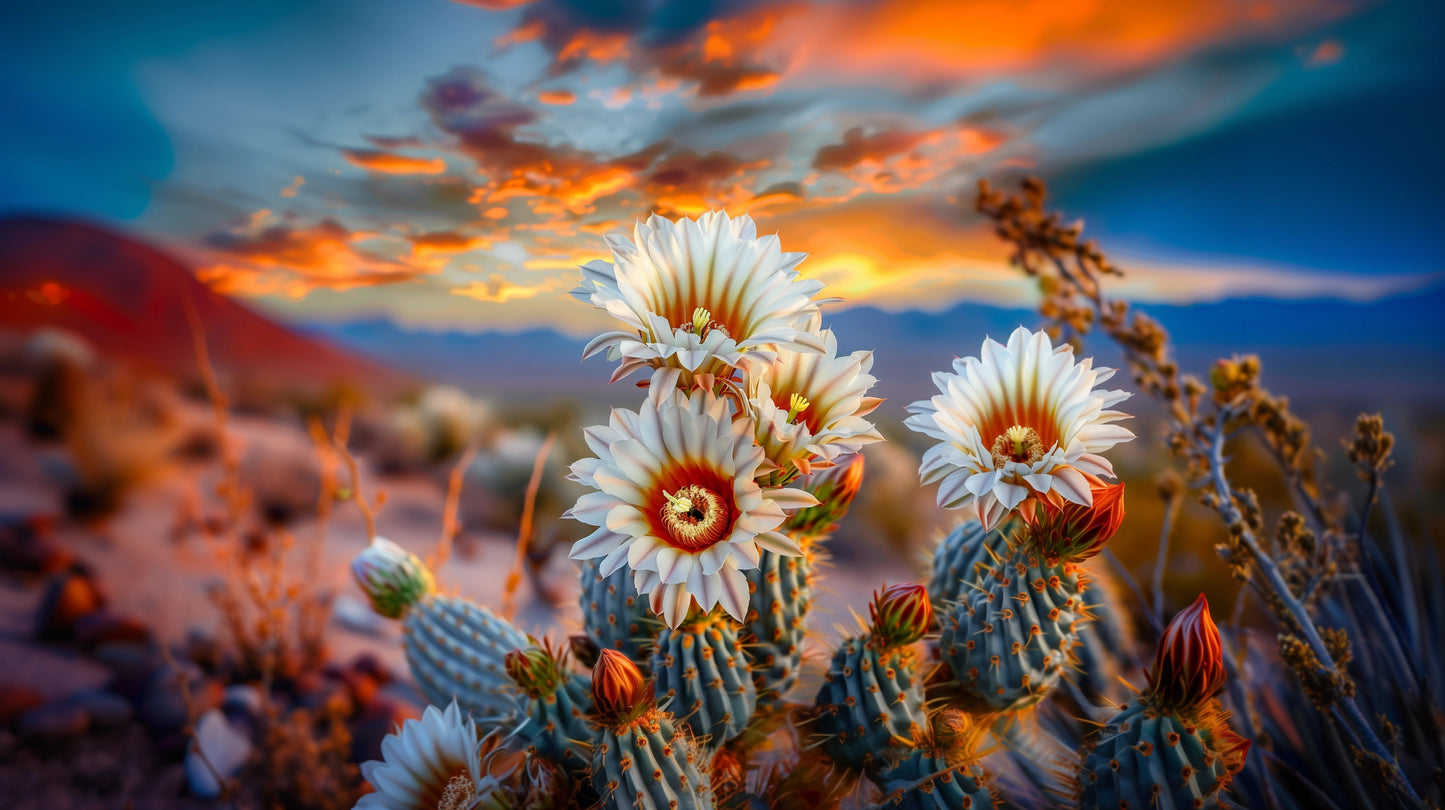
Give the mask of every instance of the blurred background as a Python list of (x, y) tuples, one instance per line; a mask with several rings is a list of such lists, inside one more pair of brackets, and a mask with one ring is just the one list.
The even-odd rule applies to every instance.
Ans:
[[(458, 533), (443, 584), (496, 605), (513, 562), (534, 463), (545, 449), (518, 599), (519, 624), (534, 631), (575, 626), (575, 577), (561, 549), (583, 532), (560, 516), (576, 496), (564, 468), (586, 452), (579, 429), (640, 398), (630, 381), (609, 386), (610, 364), (578, 358), (607, 318), (569, 297), (581, 262), (607, 256), (602, 236), (650, 214), (749, 213), (843, 302), (825, 310), (843, 351), (873, 349), (885, 443), (869, 449), (865, 491), (836, 539), (819, 628), (826, 637), (879, 581), (914, 577), (935, 537), (953, 522), (917, 484), (918, 439), (900, 428), (905, 404), (931, 394), (930, 372), (1037, 318), (1037, 286), (1007, 265), (1007, 248), (972, 209), (978, 179), (1011, 189), (1026, 174), (1048, 181), (1056, 208), (1079, 219), (1125, 274), (1110, 286), (1170, 328), (1182, 368), (1202, 374), (1216, 357), (1258, 352), (1267, 384), (1310, 420), (1337, 498), (1362, 497), (1340, 445), (1360, 410), (1379, 411), (1397, 438), (1392, 501), (1416, 537), (1441, 538), (1445, 463), (1445, 254), (1440, 241), (1445, 173), (1445, 6), (1426, 0), (1173, 0), (1169, 2), (472, 0), (57, 3), (6, 8), (0, 28), (0, 655), (0, 717), (109, 678), (94, 650), (138, 637), (213, 644), (228, 627), (216, 584), (247, 565), (206, 539), (233, 533), (261, 560), (279, 544), (300, 554), (331, 618), (318, 633), (330, 659), (403, 669), (395, 629), (370, 615), (345, 566), (368, 538), (351, 495), (377, 500), (376, 531), (425, 555), (445, 532), (449, 483), (456, 478)], [(1136, 441), (1115, 453), (1132, 516), (1112, 548), (1137, 578), (1152, 579), (1163, 510), (1153, 481), (1169, 465), (1158, 411), (1136, 397)], [(1225, 605), (1235, 590), (1211, 549), (1224, 529), (1191, 502), (1183, 510), (1166, 572), (1171, 610), (1203, 591)], [(332, 438), (347, 431), (359, 478), (352, 483)], [(1088, 347), (1107, 366), (1119, 357), (1102, 339)], [(218, 422), (208, 367), (230, 413)], [(1285, 504), (1288, 493), (1262, 490), (1269, 506)]]

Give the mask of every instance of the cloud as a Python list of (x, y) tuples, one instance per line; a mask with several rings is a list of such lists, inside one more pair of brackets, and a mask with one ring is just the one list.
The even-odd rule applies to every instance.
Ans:
[(198, 267), (197, 277), (221, 291), (235, 294), (301, 297), (317, 288), (347, 289), (353, 287), (396, 283), (414, 278), (420, 271), (403, 262), (363, 248), (360, 244), (377, 238), (376, 234), (352, 231), (334, 219), (328, 219), (305, 228), (286, 223), (266, 225), (271, 216), (256, 217), (231, 230), (214, 233), (204, 239), (202, 247), (209, 258)]
[(544, 104), (559, 106), (571, 105), (576, 102), (577, 97), (574, 92), (567, 90), (545, 90), (538, 93), (538, 101)]
[(554, 283), (544, 283), (533, 285), (522, 285), (508, 281), (500, 274), (493, 274), (485, 281), (474, 281), (466, 286), (451, 289), (452, 294), (492, 303), (504, 303), (514, 300), (533, 298), (542, 294), (555, 291), (559, 285)]
[(372, 150), (345, 149), (342, 153), (347, 162), (370, 171), (392, 174), (414, 174), (437, 175), (446, 172), (446, 162), (441, 158), (420, 158), (402, 155), (391, 152)]

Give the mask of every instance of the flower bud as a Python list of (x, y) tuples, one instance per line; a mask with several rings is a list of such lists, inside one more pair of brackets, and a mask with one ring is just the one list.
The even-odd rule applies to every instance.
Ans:
[(917, 584), (903, 583), (887, 587), (880, 593), (875, 592), (874, 600), (870, 607), (874, 634), (888, 647), (896, 647), (914, 643), (926, 635), (933, 625), (934, 617), (932, 606), (925, 587)]
[(357, 583), (366, 594), (377, 613), (388, 618), (399, 619), (406, 609), (434, 590), (435, 586), (432, 574), (423, 561), (391, 541), (378, 537), (352, 561), (352, 570)]
[(562, 685), (566, 678), (565, 662), (551, 651), (550, 645), (513, 650), (505, 656), (505, 666), (508, 676), (527, 694), (536, 700), (555, 693)]
[(635, 715), (638, 708), (646, 705), (651, 697), (651, 693), (639, 668), (623, 653), (610, 649), (602, 649), (593, 671), (592, 687), (596, 714), (603, 720), (609, 722), (625, 721)]
[(1040, 512), (1029, 532), (1046, 560), (1079, 562), (1097, 555), (1106, 543), (1118, 530), (1124, 517), (1124, 483), (1111, 485), (1095, 479), (1090, 482), (1093, 503), (1086, 506), (1067, 501), (1060, 506), (1041, 500)]
[(819, 470), (812, 475), (805, 488), (819, 501), (817, 505), (798, 510), (789, 517), (784, 529), (794, 536), (809, 537), (819, 537), (831, 533), (846, 514), (852, 502), (859, 492), (864, 472), (864, 455), (857, 453), (834, 466)]
[(1218, 629), (1211, 617), (1206, 597), (1202, 593), (1191, 606), (1176, 615), (1165, 630), (1158, 647), (1154, 668), (1147, 674), (1154, 699), (1160, 706), (1176, 709), (1189, 709), (1203, 704), (1222, 688), (1225, 676), (1222, 644)]
[(949, 755), (950, 760), (972, 754), (981, 736), (987, 731), (987, 727), (975, 724), (971, 715), (955, 708), (946, 708), (937, 712), (931, 720), (935, 748)]

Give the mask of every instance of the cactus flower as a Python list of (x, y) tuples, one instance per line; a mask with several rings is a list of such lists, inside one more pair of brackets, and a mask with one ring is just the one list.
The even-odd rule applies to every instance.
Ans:
[(420, 720), (407, 720), (398, 731), (386, 737), (381, 744), (383, 760), (361, 764), (362, 775), (376, 790), (357, 801), (356, 810), (470, 810), (500, 786), (497, 777), (483, 772), (476, 728), (454, 701), (444, 711), (429, 705)]
[(638, 709), (651, 704), (652, 693), (637, 665), (625, 655), (615, 650), (603, 649), (600, 653), (592, 674), (592, 688), (596, 714), (603, 722), (612, 723), (625, 722), (636, 714)]
[(565, 660), (554, 654), (549, 644), (509, 651), (505, 658), (506, 672), (515, 684), (532, 698), (537, 699), (553, 694), (565, 683), (567, 675)]
[(398, 545), (378, 536), (353, 560), (352, 567), (354, 577), (378, 614), (393, 619), (400, 618), (407, 608), (435, 589), (433, 575), (424, 562)]
[(1047, 334), (1019, 327), (1004, 346), (988, 338), (982, 346), (981, 356), (954, 360), (954, 373), (936, 373), (933, 378), (941, 394), (910, 405), (907, 426), (938, 441), (924, 455), (919, 473), (924, 484), (938, 483), (938, 504), (946, 508), (974, 508), (987, 531), (1029, 499), (1058, 497), (1087, 507), (1092, 501), (1088, 475), (1113, 476), (1112, 464), (1099, 454), (1134, 437), (1130, 431), (1113, 423), (1128, 416), (1110, 408), (1131, 396), (1123, 390), (1094, 390), (1114, 375), (1114, 369), (1093, 367), (1091, 357), (1076, 363), (1070, 346), (1053, 346)]
[(752, 419), (734, 416), (731, 400), (700, 391), (687, 396), (678, 394), (638, 412), (614, 408), (609, 425), (588, 428), (584, 433), (597, 458), (582, 459), (572, 466), (572, 479), (596, 490), (582, 495), (567, 515), (599, 528), (574, 544), (570, 556), (575, 559), (599, 559), (599, 571), (605, 578), (625, 566), (632, 570), (637, 594), (649, 596), (652, 610), (674, 628), (685, 619), (694, 601), (703, 612), (720, 605), (739, 622), (746, 616), (749, 592), (744, 570), (758, 568), (762, 550), (793, 557), (804, 553), (797, 543), (778, 530), (791, 510), (816, 505), (816, 498), (801, 489), (760, 487), (755, 478), (764, 460), (762, 450), (754, 444)]
[(1124, 483), (1108, 484), (1095, 478), (1090, 481), (1091, 503), (1086, 506), (1064, 500), (1061, 506), (1048, 501), (1041, 502), (1038, 516), (1030, 529), (1030, 536), (1047, 559), (1068, 562), (1079, 562), (1097, 555), (1109, 539), (1117, 532), (1125, 516), (1124, 501)]
[(784, 527), (794, 537), (820, 537), (831, 533), (846, 514), (852, 502), (860, 491), (865, 465), (865, 458), (861, 453), (857, 453), (829, 467), (813, 472), (807, 481), (806, 490), (818, 500), (818, 505), (798, 510), (791, 515)]
[(887, 587), (880, 593), (875, 593), (870, 609), (875, 635), (891, 648), (914, 643), (928, 633), (934, 623), (934, 613), (926, 588), (920, 584), (902, 583)]
[(1222, 688), (1225, 678), (1222, 642), (1218, 629), (1211, 616), (1206, 598), (1202, 593), (1195, 602), (1172, 619), (1159, 643), (1154, 667), (1147, 675), (1157, 705), (1178, 710), (1186, 710), (1203, 704)]
[(642, 368), (656, 368), (652, 384), (657, 402), (671, 393), (684, 373), (730, 376), (730, 371), (752, 362), (772, 362), (779, 348), (823, 352), (823, 338), (808, 327), (821, 302), (812, 298), (824, 287), (820, 281), (800, 279), (796, 267), (807, 254), (782, 252), (777, 236), (758, 238), (755, 222), (746, 215), (735, 218), (714, 210), (694, 219), (669, 220), (656, 215), (636, 225), (631, 242), (621, 233), (606, 237), (616, 264), (595, 260), (582, 266), (583, 280), (571, 295), (615, 316), (625, 328), (601, 334), (584, 349), (584, 358), (606, 350), (610, 360), (621, 360), (614, 381)]

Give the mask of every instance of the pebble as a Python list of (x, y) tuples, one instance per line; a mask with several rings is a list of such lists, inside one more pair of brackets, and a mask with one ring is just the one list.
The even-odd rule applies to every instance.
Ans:
[(333, 621), (344, 629), (365, 636), (380, 638), (386, 636), (386, 620), (379, 616), (366, 602), (346, 594), (340, 594), (333, 600), (332, 611)]
[(234, 778), (246, 764), (252, 754), (253, 746), (249, 738), (234, 728), (219, 710), (212, 709), (202, 714), (196, 726), (195, 743), (204, 754), (204, 758), (192, 748), (188, 748), (185, 759), (185, 770), (188, 788), (193, 795), (206, 798), (220, 797), (221, 787), (212, 768), (224, 779)]
[(90, 718), (84, 707), (68, 700), (50, 702), (21, 713), (17, 721), (17, 730), (22, 736), (30, 739), (52, 741), (74, 737), (84, 734), (90, 728)]
[(80, 707), (87, 713), (91, 728), (103, 730), (119, 728), (130, 722), (134, 715), (134, 709), (128, 701), (116, 694), (103, 690), (85, 690), (68, 698), (67, 702)]
[(43, 639), (68, 639), (73, 636), (76, 624), (80, 619), (101, 609), (104, 599), (94, 578), (83, 568), (75, 567), (71, 571), (52, 577), (47, 584), (36, 619), (36, 634)]

